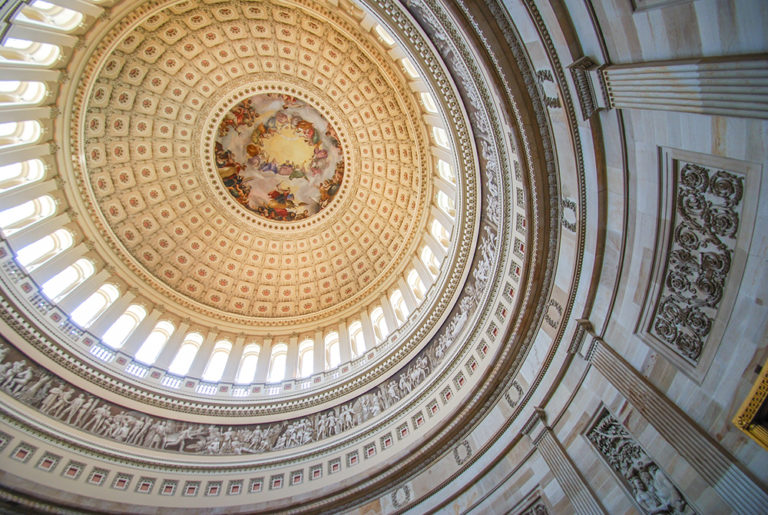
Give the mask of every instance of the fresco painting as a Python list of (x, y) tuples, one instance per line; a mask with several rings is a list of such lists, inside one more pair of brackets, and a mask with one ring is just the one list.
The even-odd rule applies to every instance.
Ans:
[(344, 163), (342, 150), (336, 131), (316, 109), (299, 99), (281, 94), (270, 93), (256, 95), (245, 99), (233, 107), (225, 116), (219, 125), (215, 145), (215, 159), (219, 174), (225, 186), (236, 201), (252, 212), (273, 221), (293, 221), (305, 219), (317, 213), (329, 205), (339, 190), (344, 176)]

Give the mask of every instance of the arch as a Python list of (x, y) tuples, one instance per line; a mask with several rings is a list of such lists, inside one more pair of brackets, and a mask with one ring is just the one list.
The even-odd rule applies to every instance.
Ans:
[(402, 325), (407, 319), (409, 311), (401, 291), (399, 289), (395, 289), (390, 296), (390, 302), (391, 304), (399, 325)]
[(95, 270), (93, 263), (89, 260), (84, 258), (80, 258), (74, 263), (61, 271), (49, 279), (41, 286), (41, 290), (44, 295), (53, 302), (57, 302), (63, 298), (76, 287), (93, 274)]
[(429, 247), (426, 245), (422, 247), (420, 254), (420, 258), (422, 262), (425, 266), (430, 274), (435, 278), (439, 274), (439, 270), (440, 262), (432, 251)]
[(298, 352), (298, 357), (297, 376), (303, 378), (310, 376), (313, 372), (314, 360), (314, 340), (308, 338), (299, 343)]
[(49, 195), (45, 195), (7, 209), (0, 211), (0, 228), (5, 236), (8, 236), (54, 214), (56, 210), (56, 201)]
[(40, 159), (34, 159), (0, 166), (0, 191), (6, 191), (24, 184), (35, 182), (41, 180), (45, 174), (45, 167), (43, 163)]
[(425, 92), (421, 92), (420, 95), (423, 105), (427, 112), (431, 114), (438, 114), (438, 109), (436, 104), (434, 98), (431, 93)]
[(202, 375), (202, 380), (210, 382), (218, 382), (223, 374), (232, 346), (232, 343), (227, 340), (220, 340), (215, 345), (205, 369)]
[(386, 321), (385, 315), (382, 307), (378, 306), (371, 311), (371, 320), (375, 337), (378, 342), (383, 341), (389, 334), (391, 332)]
[(133, 304), (127, 308), (125, 312), (116, 320), (104, 334), (101, 339), (103, 343), (115, 349), (120, 348), (147, 315), (145, 308), (137, 304)]
[(365, 344), (366, 344), (363, 333), (362, 323), (359, 321), (354, 321), (349, 326), (348, 330), (352, 353), (354, 358), (361, 356), (365, 353), (366, 348)]
[(23, 63), (37, 66), (46, 67), (54, 64), (61, 54), (60, 48), (55, 45), (14, 38), (7, 38), (0, 47), (0, 62), (17, 63)]
[(272, 347), (270, 358), (269, 369), (266, 382), (273, 383), (282, 381), (285, 377), (286, 373), (287, 351), (287, 345), (284, 343), (278, 343)]
[(147, 365), (152, 365), (156, 360), (158, 355), (170, 338), (175, 328), (171, 322), (164, 320), (157, 323), (152, 331), (136, 353), (134, 359)]
[(168, 370), (169, 373), (181, 376), (186, 375), (203, 341), (203, 336), (199, 333), (193, 332), (186, 335)]
[(14, 146), (34, 143), (38, 141), (43, 133), (42, 125), (36, 120), (23, 120), (25, 121), (7, 122), (0, 123), (0, 148), (6, 148)]
[(437, 167), (438, 175), (442, 178), (448, 181), (453, 184), (457, 183), (456, 182), (456, 176), (451, 166), (445, 161), (439, 158), (437, 162)]
[(441, 222), (436, 219), (433, 219), (430, 225), (430, 232), (435, 239), (440, 243), (440, 245), (447, 249), (450, 243), (450, 234), (448, 230), (443, 226)]
[(115, 285), (107, 283), (103, 285), (76, 308), (71, 312), (70, 319), (83, 328), (90, 326), (119, 296), (119, 290)]
[(326, 370), (332, 369), (338, 366), (340, 362), (340, 345), (338, 333), (334, 332), (330, 332), (324, 337), (325, 359), (325, 366)]
[(31, 106), (41, 103), (48, 91), (44, 83), (35, 81), (26, 81), (0, 80), (0, 105), (27, 106)]
[(436, 196), (436, 202), (438, 207), (446, 214), (451, 217), (455, 217), (455, 203), (453, 198), (449, 197), (445, 192), (441, 191), (437, 191)]
[(432, 130), (435, 143), (440, 147), (449, 151), (450, 147), (450, 142), (447, 131), (440, 127), (432, 127)]
[(418, 273), (415, 269), (411, 269), (407, 276), (407, 283), (418, 302), (424, 301), (425, 293), (425, 287)]
[(31, 24), (64, 32), (71, 32), (77, 28), (84, 18), (81, 13), (40, 0), (35, 0), (28, 5), (23, 7), (17, 14), (16, 19)]
[(235, 383), (240, 384), (249, 384), (253, 382), (257, 368), (259, 356), (261, 348), (259, 344), (256, 343), (252, 343), (247, 345), (244, 349), (238, 371), (236, 375)]
[(52, 233), (24, 247), (16, 252), (16, 261), (29, 272), (33, 270), (50, 259), (54, 256), (71, 247), (74, 243), (74, 238), (71, 232), (65, 229), (58, 229)]

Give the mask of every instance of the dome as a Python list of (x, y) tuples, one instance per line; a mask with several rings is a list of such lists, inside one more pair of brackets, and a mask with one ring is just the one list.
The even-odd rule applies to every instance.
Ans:
[[(518, 1), (453, 2), (369, 0), (12, 0), (0, 11), (0, 200), (0, 420), (0, 498), (4, 509), (111, 513), (432, 512), (522, 513), (746, 511), (768, 499), (759, 456), (761, 439), (765, 343), (731, 315), (749, 304), (751, 323), (763, 314), (760, 287), (740, 281), (745, 272), (759, 270), (762, 204), (758, 190), (766, 145), (734, 143), (763, 130), (764, 60), (748, 40), (722, 35), (739, 53), (721, 57), (691, 42), (659, 48), (645, 20), (681, 20), (706, 33), (714, 0), (680, 6), (661, 0), (580, 6)], [(718, 483), (728, 470), (744, 497), (738, 500)], [(728, 15), (739, 20), (758, 18), (756, 1)], [(612, 17), (624, 19), (627, 34), (617, 34)], [(734, 98), (718, 97), (717, 84), (726, 84)]]

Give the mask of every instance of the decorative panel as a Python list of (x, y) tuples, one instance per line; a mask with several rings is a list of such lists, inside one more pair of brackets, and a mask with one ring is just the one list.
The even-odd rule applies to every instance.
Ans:
[(608, 464), (620, 483), (630, 495), (642, 513), (649, 514), (690, 514), (695, 512), (678, 489), (672, 483), (663, 471), (625, 428), (607, 409), (602, 407), (585, 435), (604, 461)]
[(651, 278), (637, 332), (646, 342), (664, 355), (686, 374), (700, 382), (706, 374), (725, 330), (744, 268), (754, 221), (760, 168), (756, 164), (678, 150), (663, 148), (661, 152), (660, 186), (661, 196), (655, 255)]

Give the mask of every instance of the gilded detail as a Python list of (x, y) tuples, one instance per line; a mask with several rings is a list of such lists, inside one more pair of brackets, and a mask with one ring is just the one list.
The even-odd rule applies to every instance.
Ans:
[(672, 350), (694, 365), (698, 362), (722, 298), (726, 280), (730, 269), (739, 225), (739, 212), (743, 191), (743, 177), (723, 170), (716, 170), (688, 163), (681, 166), (676, 177), (677, 187), (675, 200), (674, 225), (668, 251), (668, 262), (662, 281), (662, 290), (649, 330)]

